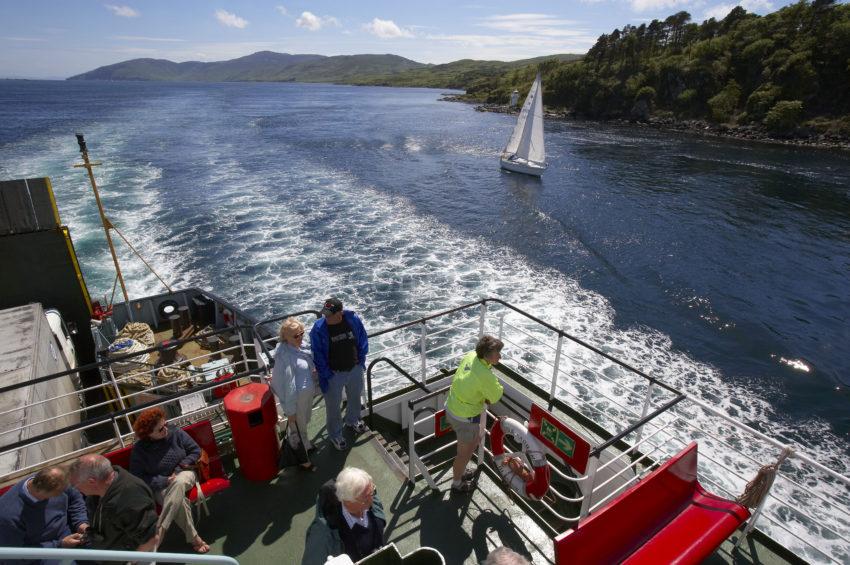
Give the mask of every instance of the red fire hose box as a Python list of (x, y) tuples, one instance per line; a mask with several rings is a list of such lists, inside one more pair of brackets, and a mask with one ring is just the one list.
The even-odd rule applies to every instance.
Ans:
[(243, 476), (247, 479), (257, 481), (267, 481), (276, 477), (278, 473), (279, 444), (276, 430), (277, 412), (272, 391), (267, 384), (252, 383), (228, 392), (223, 401), (227, 417), (230, 423), (235, 450)]

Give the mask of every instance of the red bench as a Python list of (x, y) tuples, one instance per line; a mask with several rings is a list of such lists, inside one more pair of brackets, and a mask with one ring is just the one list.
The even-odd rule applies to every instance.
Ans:
[(628, 564), (657, 563), (698, 564), (713, 553), (751, 514), (746, 508), (734, 502), (716, 496), (704, 490), (697, 478), (697, 444), (693, 443), (612, 502), (580, 522), (576, 528), (558, 535), (554, 540), (557, 564), (575, 563), (590, 564), (624, 563)]
[[(225, 473), (218, 450), (210, 421), (205, 420), (190, 425), (183, 428), (209, 456), (210, 464), (210, 479), (199, 486), (206, 498), (224, 490), (231, 485)], [(132, 446), (128, 446), (104, 455), (114, 464), (129, 470), (130, 458)], [(190, 501), (195, 502), (198, 496), (196, 485), (187, 494)]]

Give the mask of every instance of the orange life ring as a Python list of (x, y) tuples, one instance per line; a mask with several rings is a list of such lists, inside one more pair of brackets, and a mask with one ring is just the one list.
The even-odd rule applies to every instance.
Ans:
[[(504, 479), (513, 489), (526, 498), (539, 501), (548, 491), (550, 483), (550, 471), (544, 448), (537, 438), (530, 434), (526, 426), (511, 418), (502, 417), (495, 422), (490, 431), (491, 448), (497, 468)], [(533, 477), (527, 480), (508, 466), (508, 457), (510, 453), (505, 453), (504, 440), (505, 434), (510, 435), (521, 444), (522, 451), (528, 459), (533, 469)]]

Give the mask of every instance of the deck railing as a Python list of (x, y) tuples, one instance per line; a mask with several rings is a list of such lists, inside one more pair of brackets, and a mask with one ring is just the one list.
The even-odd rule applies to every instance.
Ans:
[[(777, 440), (734, 419), (705, 400), (691, 396), (669, 405), (681, 392), (660, 379), (616, 358), (613, 346), (596, 347), (499, 299), (483, 299), (370, 334), (370, 359), (390, 357), (396, 366), (386, 363), (373, 367), (367, 396), (378, 399), (411, 383), (397, 378), (399, 369), (423, 383), (428, 375), (439, 375), (442, 369), (454, 369), (462, 353), (471, 350), (482, 333), (498, 335), (506, 344), (501, 364), (543, 391), (544, 402), (550, 410), (562, 402), (606, 431), (588, 438), (596, 447), (613, 435), (632, 447), (627, 451), (609, 446), (614, 458), (631, 461), (635, 478), (649, 471), (652, 463), (674, 454), (692, 439), (700, 440), (700, 479), (719, 494), (734, 498), (762, 465), (774, 462), (782, 450), (789, 446), (794, 451), (778, 471), (776, 480), (763, 508), (757, 511), (760, 528), (775, 536), (806, 560), (848, 562), (850, 553), (850, 479), (807, 456), (805, 448)], [(238, 368), (231, 381), (268, 374), (268, 366), (257, 359), (270, 358), (277, 332), (272, 326), (286, 315), (252, 325), (219, 330), (239, 333), (240, 342), (224, 352), (238, 351)], [(0, 455), (45, 440), (57, 433), (69, 433), (109, 424), (120, 442), (130, 433), (118, 423), (128, 415), (150, 406), (178, 402), (180, 398), (230, 382), (206, 383), (189, 391), (161, 395), (155, 401), (129, 406), (132, 395), (118, 395), (127, 404), (109, 417), (1, 446)], [(123, 377), (116, 375), (91, 388), (120, 385)], [(302, 318), (319, 316), (314, 310), (292, 314)], [(66, 372), (37, 379), (41, 382), (72, 374)], [(605, 503), (594, 499), (587, 512)], [(600, 461), (597, 471), (616, 464)], [(45, 426), (57, 418), (45, 418), (37, 424)], [(562, 501), (576, 498), (559, 493)], [(216, 407), (215, 401), (198, 412)], [(3, 387), (0, 394), (15, 387)], [(155, 390), (164, 391), (169, 384)]]
[(26, 548), (0, 547), (0, 563), (4, 563), (14, 560), (46, 560), (55, 561), (63, 565), (70, 565), (76, 561), (95, 562), (140, 563), (182, 563), (222, 565), (239, 565), (236, 559), (225, 556), (207, 554), (203, 555), (176, 553), (167, 553), (82, 549), (50, 548)]

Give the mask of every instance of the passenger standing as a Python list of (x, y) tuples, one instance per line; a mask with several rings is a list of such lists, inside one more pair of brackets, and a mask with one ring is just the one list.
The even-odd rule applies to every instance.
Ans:
[(319, 383), (325, 399), (327, 420), (327, 429), (330, 441), (337, 450), (344, 450), (348, 447), (342, 436), (341, 402), (343, 388), (347, 398), (347, 407), (344, 423), (358, 434), (366, 431), (366, 426), (361, 420), (361, 395), (363, 388), (366, 358), (368, 347), (367, 333), (361, 320), (354, 312), (344, 309), (341, 301), (335, 298), (326, 300), (321, 311), (323, 317), (314, 324), (310, 334), (312, 353), (319, 377)]
[[(315, 382), (318, 376), (313, 360), (309, 353), (301, 349), (304, 332), (304, 324), (293, 318), (287, 318), (281, 325), (279, 333), (279, 341), (274, 354), (274, 365), (270, 386), (278, 398), (289, 423), (289, 441), (293, 448), (300, 449), (301, 444), (307, 451), (314, 449), (309, 439), (308, 426), (312, 413), (312, 403), (315, 391)], [(310, 461), (300, 465), (307, 470), (316, 470)]]
[[(7, 547), (60, 548), (77, 548), (82, 544), (83, 533), (90, 527), (83, 496), (74, 488), (69, 486), (65, 470), (60, 467), (47, 467), (30, 477), (24, 479), (16, 484), (0, 498), (0, 546)], [(8, 560), (2, 562), (9, 565), (24, 563), (58, 564), (59, 560), (27, 561)]]
[(156, 506), (150, 489), (142, 480), (120, 467), (111, 465), (110, 461), (101, 455), (86, 454), (73, 463), (69, 471), (70, 482), (86, 497), (87, 509), (92, 524), (86, 531), (87, 547), (93, 549), (107, 549), (127, 551), (155, 551), (158, 542)]
[(466, 467), (481, 439), (480, 418), (486, 404), (492, 404), (499, 401), (503, 393), (503, 387), (490, 368), (499, 362), (504, 344), (500, 339), (485, 334), (479, 340), (474, 351), (469, 352), (463, 356), (453, 378), (446, 404), (446, 418), (457, 434), (457, 453), (453, 465), (453, 481), (451, 487), (452, 492), (470, 492), (475, 488), (472, 479), (475, 470), (467, 470)]

